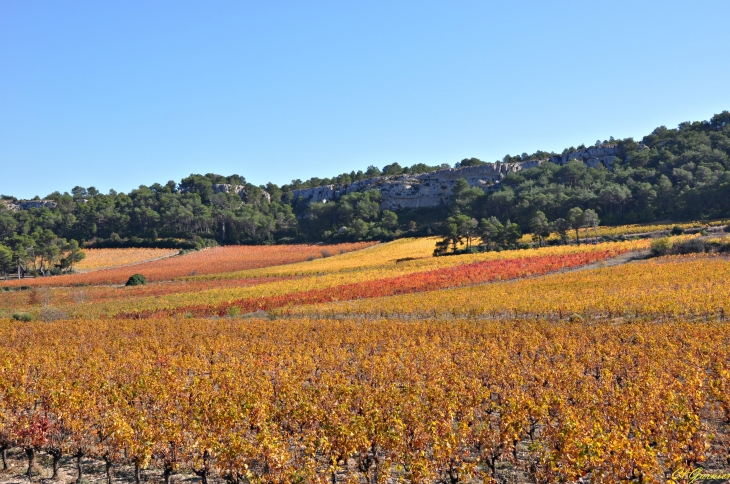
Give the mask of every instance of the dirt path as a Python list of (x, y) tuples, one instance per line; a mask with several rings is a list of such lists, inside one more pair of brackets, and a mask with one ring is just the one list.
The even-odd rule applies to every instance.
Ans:
[(600, 268), (611, 267), (648, 259), (651, 253), (650, 249), (641, 251), (629, 252), (612, 258), (573, 268), (563, 270), (547, 274), (544, 275), (559, 273), (564, 273), (595, 269)]

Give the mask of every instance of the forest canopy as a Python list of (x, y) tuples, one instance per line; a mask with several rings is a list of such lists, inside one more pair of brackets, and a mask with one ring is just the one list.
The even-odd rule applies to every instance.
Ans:
[[(612, 168), (590, 168), (578, 160), (563, 165), (545, 162), (536, 167), (509, 174), (494, 188), (487, 190), (466, 186), (454, 191), (451, 202), (437, 207), (396, 211), (381, 209), (381, 194), (376, 190), (352, 193), (326, 203), (308, 203), (294, 196), (294, 190), (331, 184), (343, 185), (373, 177), (424, 173), (450, 167), (446, 164), (431, 166), (421, 163), (406, 167), (396, 163), (321, 179), (295, 180), (285, 185), (252, 185), (241, 175), (193, 174), (178, 182), (156, 183), (123, 193), (112, 190), (105, 195), (93, 187), (75, 187), (69, 192), (55, 192), (44, 198), (54, 204), (17, 210), (17, 198), (3, 195), (0, 205), (0, 246), (7, 248), (21, 240), (48, 240), (52, 233), (60, 253), (71, 254), (70, 241), (75, 240), (80, 245), (103, 247), (148, 246), (191, 248), (217, 244), (258, 244), (378, 239), (385, 240), (403, 235), (445, 234), (457, 216), (511, 224), (528, 233), (538, 211), (550, 221), (567, 218), (570, 209), (593, 210), (605, 225), (655, 221), (718, 218), (730, 215), (730, 113), (726, 110), (707, 121), (682, 123), (674, 130), (661, 126), (638, 142), (632, 138), (603, 141), (618, 147), (619, 154)], [(502, 161), (510, 162), (547, 159), (557, 153), (539, 151), (532, 154), (506, 155)], [(456, 162), (455, 167), (477, 166), (485, 162), (473, 157)], [(577, 148), (569, 147), (563, 153), (573, 152)]]

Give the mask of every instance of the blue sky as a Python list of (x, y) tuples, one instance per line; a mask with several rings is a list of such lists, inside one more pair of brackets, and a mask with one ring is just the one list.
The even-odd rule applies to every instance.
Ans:
[(538, 149), (560, 151), (565, 147), (612, 137), (644, 136), (657, 126), (704, 119), (730, 107), (730, 39), (727, 35), (728, 1), (672, 2), (443, 2), (417, 1), (310, 2), (177, 1), (125, 2), (0, 2), (0, 193), (25, 198), (80, 186), (123, 191), (196, 173), (241, 174), (254, 184), (330, 176), (375, 164), (451, 163), (473, 156), (489, 161)]

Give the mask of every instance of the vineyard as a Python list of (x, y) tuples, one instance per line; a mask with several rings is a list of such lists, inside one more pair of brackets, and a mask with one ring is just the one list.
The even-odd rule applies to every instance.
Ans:
[[(634, 241), (593, 245), (551, 247), (539, 249), (483, 253), (452, 257), (432, 257), (434, 239), (406, 239), (354, 252), (305, 262), (256, 268), (251, 270), (182, 277), (173, 280), (159, 281), (143, 288), (113, 287), (103, 284), (87, 286), (50, 288), (42, 287), (25, 292), (0, 292), (0, 307), (34, 313), (54, 308), (69, 317), (89, 318), (120, 315), (137, 317), (174, 314), (223, 315), (230, 311), (245, 313), (282, 307), (353, 298), (374, 297), (447, 288), (546, 273), (578, 266), (649, 247), (648, 241)], [(187, 255), (119, 269), (45, 279), (43, 283), (67, 284), (66, 277), (84, 277), (91, 281), (113, 271), (118, 278), (124, 280), (137, 271), (162, 277), (158, 264), (165, 262), (170, 269), (164, 277), (171, 279), (181, 272), (179, 267), (168, 266), (179, 260), (182, 267), (192, 265), (186, 260), (199, 254)], [(401, 257), (410, 251), (416, 257)], [(243, 259), (240, 263), (262, 262)]]
[(141, 248), (128, 248), (126, 249), (85, 249), (85, 258), (76, 265), (77, 272), (85, 272), (135, 264), (148, 261), (159, 259), (177, 254), (179, 250), (169, 249)]
[(678, 317), (709, 320), (730, 318), (730, 260), (723, 257), (700, 255), (687, 255), (644, 261), (626, 265), (560, 274), (553, 274), (540, 278), (512, 281), (500, 284), (357, 301), (300, 307), (295, 312), (313, 315), (361, 314), (395, 317), (401, 316), (450, 317), (534, 317), (558, 320), (571, 315), (593, 319), (607, 319), (622, 317), (662, 320)]
[[(172, 258), (137, 264), (132, 272), (126, 267), (96, 271), (88, 273), (63, 276), (50, 279), (42, 278), (4, 282), (3, 285), (9, 287), (26, 285), (39, 286), (65, 286), (83, 284), (124, 284), (133, 271), (145, 273), (147, 280), (158, 281), (199, 274), (212, 274), (261, 267), (286, 264), (326, 257), (367, 247), (374, 243), (362, 243), (340, 244), (331, 246), (315, 245), (263, 246), (234, 246), (218, 247), (188, 254), (182, 259)], [(130, 258), (128, 249), (99, 249), (103, 255), (92, 259), (106, 259), (101, 264), (108, 266), (128, 265), (126, 261)]]
[[(693, 254), (649, 258), (649, 239), (433, 257), (435, 237), (376, 244), (342, 244), (327, 246), (230, 246), (182, 254), (103, 249), (88, 256), (86, 273), (0, 283), (0, 448), (5, 469), (1, 482), (48, 479), (105, 482), (142, 482), (325, 483), (690, 482), (687, 472), (702, 468), (717, 475), (730, 467), (730, 259), (724, 254)], [(146, 276), (147, 285), (121, 286), (134, 272)]]
[(546, 324), (522, 320), (479, 323), (308, 320), (260, 321), (166, 319), (154, 321), (71, 323), (19, 328), (3, 324), (0, 353), (3, 445), (59, 456), (104, 460), (110, 467), (159, 468), (166, 480), (176, 473), (196, 472), (205, 482), (213, 473), (235, 482), (327, 482), (364, 479), (374, 483), (397, 477), (413, 482), (462, 482), (474, 476), (487, 483), (504, 479), (531, 479), (540, 482), (574, 481), (587, 476), (596, 482), (665, 482), (675, 471), (727, 453), (727, 442), (711, 438), (718, 423), (728, 419), (730, 328), (725, 322), (699, 326), (691, 323), (618, 325)]
[[(661, 232), (668, 232), (677, 227), (684, 230), (693, 229), (703, 229), (720, 228), (729, 224), (730, 220), (715, 220), (717, 221), (701, 222), (673, 223), (671, 224), (659, 223), (643, 225), (637, 224), (617, 226), (600, 226), (595, 229), (588, 227), (579, 229), (579, 234), (581, 238), (599, 237), (609, 237), (630, 236), (640, 234), (647, 234)], [(528, 243), (533, 241), (532, 234), (525, 234), (519, 241), (523, 243)], [(547, 241), (556, 241), (560, 240), (560, 236), (553, 232), (549, 237), (545, 237)]]

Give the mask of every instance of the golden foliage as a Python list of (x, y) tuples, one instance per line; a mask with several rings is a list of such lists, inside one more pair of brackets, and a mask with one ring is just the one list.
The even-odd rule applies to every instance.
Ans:
[(351, 460), (358, 465), (348, 471), (376, 483), (400, 477), (419, 483), (476, 477), (489, 482), (508, 479), (518, 471), (538, 482), (574, 482), (584, 477), (597, 482), (617, 482), (631, 478), (645, 482), (663, 482), (675, 471), (704, 461), (712, 436), (704, 410), (709, 405), (727, 403), (729, 324), (698, 325), (693, 323), (612, 325), (550, 324), (511, 320), (487, 322), (310, 320), (261, 321), (183, 320), (66, 322), (17, 328), (13, 323), (0, 324), (0, 435), (8, 445), (40, 449), (49, 447), (124, 464), (140, 463), (181, 472), (200, 470), (266, 482), (327, 482)]
[(140, 263), (165, 257), (177, 254), (179, 251), (174, 249), (134, 248), (120, 248), (118, 249), (83, 249), (86, 256), (82, 261), (76, 264), (75, 269), (79, 272), (86, 272), (90, 271)]
[(500, 315), (516, 315), (546, 317), (563, 317), (576, 313), (591, 317), (604, 317), (635, 316), (656, 318), (673, 317), (714, 317), (730, 310), (730, 260), (724, 256), (704, 255), (672, 256), (610, 267), (548, 275), (543, 277), (472, 287), (302, 307), (292, 312), (310, 314), (354, 314), (442, 316), (492, 317)]

